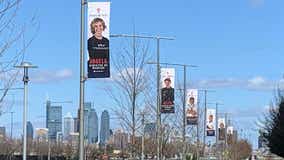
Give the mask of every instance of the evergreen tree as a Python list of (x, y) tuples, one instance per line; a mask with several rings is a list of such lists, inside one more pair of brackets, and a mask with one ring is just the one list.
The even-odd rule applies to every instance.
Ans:
[(262, 132), (263, 133), (261, 133), (264, 138), (264, 141), (269, 149), (271, 153), (275, 154), (281, 157), (284, 157), (284, 110), (284, 100), (283, 96), (279, 95), (276, 102), (276, 107), (271, 107), (268, 114), (265, 116), (264, 125)]

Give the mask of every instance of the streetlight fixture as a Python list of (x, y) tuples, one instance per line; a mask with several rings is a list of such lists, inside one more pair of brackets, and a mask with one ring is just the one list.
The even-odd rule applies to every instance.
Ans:
[[(133, 38), (133, 42), (134, 60), (135, 62), (135, 38), (152, 39), (156, 40), (157, 44), (157, 51), (156, 53), (157, 63), (155, 63), (157, 68), (157, 102), (157, 123), (157, 160), (160, 160), (160, 155), (161, 157), (160, 150), (161, 143), (160, 140), (161, 136), (160, 127), (161, 123), (160, 104), (160, 41), (163, 40), (173, 40), (176, 38), (170, 37), (152, 36), (137, 35), (135, 34), (131, 35), (127, 34), (117, 34), (113, 35), (110, 35), (110, 37), (124, 37)], [(135, 84), (135, 77), (133, 83)], [(134, 101), (132, 102), (135, 102), (135, 98)], [(135, 105), (135, 103), (132, 104)], [(134, 71), (135, 72), (135, 68)], [(133, 74), (135, 75), (135, 73)]]
[(186, 80), (187, 74), (186, 76), (187, 71), (187, 67), (196, 68), (200, 66), (194, 65), (183, 64), (173, 63), (161, 63), (149, 61), (149, 62), (146, 63), (149, 64), (153, 64), (166, 65), (179, 66), (183, 67), (183, 76), (184, 80), (183, 84), (184, 82), (183, 91), (183, 135), (182, 133), (183, 140), (183, 144), (182, 159), (184, 160), (185, 158), (186, 138), (185, 140), (186, 128), (186, 112), (185, 114), (186, 110), (186, 91), (187, 87), (186, 84)]
[(26, 128), (27, 122), (26, 118), (27, 106), (27, 88), (29, 79), (28, 74), (28, 69), (31, 68), (36, 68), (38, 67), (33, 65), (29, 62), (23, 62), (19, 65), (14, 67), (17, 68), (23, 68), (24, 70), (23, 80), (24, 84), (24, 104), (23, 121), (23, 160), (26, 160), (26, 152), (27, 136), (27, 126)]

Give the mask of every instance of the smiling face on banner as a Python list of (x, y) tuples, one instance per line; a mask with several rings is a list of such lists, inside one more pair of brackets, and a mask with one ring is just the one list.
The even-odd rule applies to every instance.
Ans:
[(215, 120), (216, 122), (215, 117), (216, 113), (215, 109), (207, 109), (207, 115), (206, 113), (207, 117), (207, 121), (206, 121), (207, 123), (206, 124), (207, 136), (214, 136), (215, 134), (215, 127), (216, 123)]
[(187, 99), (186, 103), (187, 103), (186, 113), (187, 123), (189, 125), (196, 125), (198, 123), (198, 119), (197, 104), (198, 94), (198, 90), (196, 89), (190, 89), (188, 90), (187, 91), (187, 96), (186, 100)]
[(174, 68), (161, 68), (161, 87), (161, 113), (174, 113), (174, 82), (175, 72)]
[(225, 119), (223, 118), (219, 118), (218, 121), (218, 128), (225, 128)]
[(87, 43), (88, 51), (88, 78), (106, 78), (110, 77), (109, 46), (109, 27), (110, 3), (108, 2), (88, 2), (88, 39)]

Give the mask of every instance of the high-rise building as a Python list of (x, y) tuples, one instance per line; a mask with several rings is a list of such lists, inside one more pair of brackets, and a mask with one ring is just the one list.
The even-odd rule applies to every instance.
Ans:
[(102, 113), (101, 118), (101, 124), (100, 128), (101, 126), (100, 133), (100, 145), (104, 146), (107, 142), (109, 138), (110, 134), (110, 119), (108, 111), (104, 110)]
[[(84, 134), (85, 140), (89, 143), (94, 143), (98, 142), (98, 117), (96, 112), (91, 102), (85, 102), (84, 105)], [(73, 131), (78, 132), (79, 132), (79, 118), (75, 120), (74, 121), (74, 125), (76, 126), (77, 130), (76, 129)], [(80, 114), (80, 110), (78, 110), (78, 118)]]
[[(74, 132), (79, 132), (79, 118), (78, 119), (77, 117), (73, 118), (74, 125), (73, 123), (74, 127)], [(79, 117), (79, 116), (78, 115), (78, 117)]]
[(98, 141), (98, 117), (96, 112), (95, 109), (91, 108), (90, 112), (89, 110), (88, 125), (89, 125), (88, 128), (88, 142), (91, 143), (97, 143)]
[(64, 132), (63, 136), (65, 140), (68, 139), (68, 138), (70, 134), (70, 133), (74, 132), (74, 119), (73, 119), (71, 114), (69, 111), (66, 116), (64, 118)]
[(127, 148), (128, 142), (128, 134), (123, 132), (122, 130), (119, 130), (115, 131), (111, 139), (113, 146), (116, 149), (122, 150), (126, 148)]
[(52, 106), (50, 101), (48, 100), (46, 104), (46, 128), (48, 128), (48, 136), (50, 140), (54, 140), (55, 142), (56, 138), (57, 132), (62, 132), (62, 106)]
[(70, 133), (70, 143), (68, 144), (72, 144), (71, 145), (76, 147), (77, 146), (78, 148), (79, 138), (79, 133), (77, 132), (72, 132), (74, 133)]
[(28, 141), (32, 141), (33, 139), (33, 135), (34, 131), (32, 123), (29, 121), (27, 123), (27, 137)]
[(56, 142), (58, 143), (62, 143), (63, 141), (63, 133), (61, 132), (57, 132), (56, 137)]
[(92, 103), (90, 102), (85, 102), (84, 105), (84, 134), (85, 140), (88, 140), (89, 138), (89, 117), (90, 111), (92, 107)]

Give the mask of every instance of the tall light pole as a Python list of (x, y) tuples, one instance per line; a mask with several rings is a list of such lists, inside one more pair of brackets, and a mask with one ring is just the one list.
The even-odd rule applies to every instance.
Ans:
[(144, 160), (145, 156), (144, 149), (145, 151), (145, 113), (144, 110), (141, 114), (142, 118), (141, 122), (142, 120), (142, 139), (141, 154), (141, 160)]
[(21, 65), (17, 66), (14, 67), (17, 68), (23, 68), (24, 70), (23, 83), (24, 81), (24, 104), (23, 121), (23, 160), (26, 160), (26, 151), (27, 135), (27, 124), (26, 120), (27, 121), (26, 117), (27, 111), (27, 98), (28, 90), (27, 90), (29, 78), (28, 75), (28, 69), (31, 68), (36, 68), (38, 67), (33, 65), (29, 62), (22, 62)]
[[(187, 74), (186, 75), (187, 71), (187, 67), (190, 67), (195, 68), (199, 66), (193, 65), (182, 64), (172, 63), (159, 63), (159, 65), (166, 65), (179, 66), (183, 67), (183, 76), (184, 80), (183, 89), (183, 135), (182, 133), (183, 141), (183, 151), (182, 156), (184, 160), (185, 158), (186, 142), (185, 136), (186, 134), (186, 112), (185, 114), (186, 110), (186, 91), (187, 87), (186, 83), (187, 79), (186, 80)], [(148, 62), (148, 64), (155, 64), (158, 62)]]
[(207, 103), (208, 105), (207, 100), (207, 96), (208, 92), (216, 92), (213, 90), (204, 89), (202, 90), (202, 89), (198, 91), (203, 91), (204, 93), (204, 120), (203, 124), (204, 122), (203, 126), (204, 124), (203, 129), (204, 129), (203, 132), (203, 147), (202, 151), (203, 149), (202, 153), (203, 151), (203, 156), (205, 156), (205, 152), (206, 136), (206, 121)]
[[(156, 65), (157, 69), (157, 160), (160, 160), (160, 128), (161, 122), (160, 105), (160, 69), (160, 40), (174, 40), (174, 38), (169, 37), (151, 36), (138, 35), (120, 34), (116, 34), (114, 35), (109, 35), (112, 37), (121, 37), (138, 38), (148, 39), (152, 39), (156, 40), (157, 44), (157, 50), (156, 55), (157, 61)], [(135, 43), (135, 40), (134, 38), (134, 40)], [(135, 54), (135, 49), (134, 52)]]
[(13, 114), (16, 113), (12, 111), (11, 113), (10, 111), (11, 117), (11, 128), (10, 137), (12, 141), (13, 139)]
[(85, 10), (86, 0), (81, 0), (81, 11), (80, 30), (81, 30), (80, 35), (80, 87), (79, 106), (80, 110), (79, 119), (80, 123), (79, 136), (79, 160), (84, 160), (84, 91), (86, 78), (85, 75), (85, 59), (84, 55), (85, 49), (84, 44), (85, 46)]
[(218, 124), (219, 114), (218, 116), (219, 112), (219, 107), (218, 109), (219, 105), (225, 105), (219, 102), (216, 102), (215, 106), (216, 104), (216, 127), (215, 125), (216, 131), (216, 136), (215, 134), (216, 138), (216, 145), (218, 145), (219, 139), (219, 133)]
[(142, 125), (142, 139), (141, 154), (141, 160), (144, 160), (145, 158), (145, 116), (149, 114), (147, 112), (145, 109), (138, 114), (139, 115), (143, 116), (142, 117), (141, 121)]

